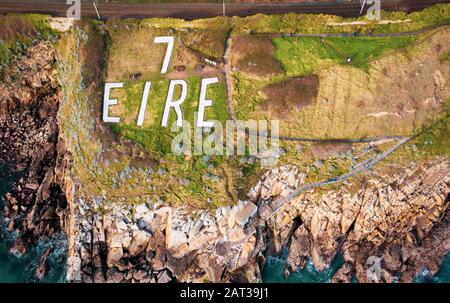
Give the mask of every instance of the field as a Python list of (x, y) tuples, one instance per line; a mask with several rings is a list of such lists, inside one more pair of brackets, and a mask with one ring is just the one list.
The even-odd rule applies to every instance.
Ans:
[[(440, 58), (445, 55), (447, 49), (443, 41), (447, 40), (448, 30), (440, 30), (434, 32), (412, 37), (358, 38), (314, 38), (310, 37), (296, 38), (274, 38), (275, 57), (282, 64), (284, 73), (273, 77), (254, 79), (253, 75), (239, 70), (234, 75), (235, 90), (233, 98), (237, 116), (241, 119), (257, 119), (266, 118), (283, 120), (282, 135), (294, 137), (331, 138), (349, 138), (386, 135), (408, 135), (428, 119), (433, 119), (433, 111), (427, 110), (429, 99), (434, 97), (435, 80), (431, 77), (427, 79), (426, 74), (445, 79), (448, 71), (446, 62)], [(292, 110), (287, 117), (278, 111), (267, 110), (266, 102), (274, 102), (274, 93), (268, 99), (268, 91), (291, 78), (308, 77), (315, 74), (319, 79), (317, 96), (313, 101), (303, 100), (310, 105), (298, 110)], [(448, 88), (444, 85), (438, 85), (444, 97)], [(414, 86), (410, 84), (415, 76), (422, 80)], [(423, 62), (427, 62), (426, 69), (418, 68)], [(301, 94), (302, 86), (297, 86), (297, 92)], [(281, 105), (287, 100), (279, 100)], [(434, 104), (438, 107), (442, 100)], [(278, 100), (284, 95), (278, 94)]]

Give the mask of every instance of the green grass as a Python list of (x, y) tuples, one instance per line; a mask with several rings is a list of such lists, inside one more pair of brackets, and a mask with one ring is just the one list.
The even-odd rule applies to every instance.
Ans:
[(412, 160), (416, 161), (425, 160), (430, 158), (443, 156), (447, 158), (450, 154), (450, 98), (448, 98), (443, 105), (441, 114), (437, 117), (421, 127), (416, 129), (414, 133), (416, 137), (412, 139), (409, 143), (402, 147), (395, 153), (389, 157), (389, 161), (396, 163), (405, 161), (408, 162)]
[(446, 156), (450, 155), (450, 114), (448, 113), (439, 120), (428, 130), (423, 133), (418, 139), (415, 143), (423, 156), (429, 157), (442, 156)]
[(0, 42), (0, 66), (3, 66), (9, 61), (10, 51), (8, 47), (5, 42), (1, 41)]
[[(162, 127), (161, 124), (168, 89), (169, 81), (162, 79), (152, 81), (146, 113), (143, 127), (136, 126), (136, 121), (142, 96), (142, 92), (144, 84), (142, 81), (136, 82), (127, 81), (124, 85), (127, 94), (124, 101), (125, 111), (122, 115), (121, 123), (112, 125), (112, 129), (115, 133), (120, 135), (141, 145), (146, 151), (155, 153), (161, 156), (171, 152), (171, 142), (176, 133), (171, 131), (172, 124), (176, 119), (176, 115), (174, 109), (170, 110), (168, 127)], [(213, 100), (213, 106), (205, 109), (205, 120), (217, 120), (223, 123), (228, 119), (227, 106), (226, 84), (223, 79), (221, 82), (208, 86), (207, 98)], [(188, 91), (186, 99), (181, 106), (183, 115), (183, 119), (188, 121), (193, 127), (195, 114), (198, 110), (198, 104), (201, 82), (200, 77), (193, 77), (187, 80), (188, 84)], [(173, 97), (177, 98), (177, 91)]]
[[(381, 38), (363, 37), (339, 37), (319, 38), (313, 37), (291, 38), (278, 38), (274, 39), (274, 43), (277, 47), (276, 56), (282, 63), (288, 75), (293, 76), (305, 76), (315, 72), (320, 69), (328, 67), (335, 64), (346, 64), (366, 70), (368, 68), (371, 61), (379, 57), (388, 50), (394, 50), (408, 47), (415, 41), (415, 37), (404, 36), (402, 37), (385, 37)], [(347, 64), (346, 59), (351, 57), (351, 62)]]
[(415, 131), (420, 134), (413, 140), (412, 144), (415, 144), (417, 146), (420, 157), (425, 157), (446, 156), (450, 155), (450, 98), (448, 98), (443, 105), (442, 114), (438, 118), (419, 129)]
[[(381, 16), (382, 20), (411, 20), (407, 22), (384, 24), (379, 24), (376, 22), (368, 21), (364, 15), (358, 18), (345, 18), (336, 16), (319, 14), (297, 14), (291, 13), (283, 15), (264, 15), (260, 14), (243, 18), (239, 17), (232, 17), (233, 34), (243, 34), (251, 32), (258, 33), (352, 33), (356, 32), (363, 33), (389, 33), (415, 31), (429, 26), (445, 24), (450, 22), (450, 5), (446, 4), (436, 4), (436, 5), (420, 11), (407, 14), (403, 12), (392, 12), (382, 11)], [(353, 21), (365, 21), (366, 25), (330, 26), (329, 23), (351, 22)]]
[(450, 52), (445, 52), (441, 57), (440, 59), (444, 62), (449, 62), (450, 60)]

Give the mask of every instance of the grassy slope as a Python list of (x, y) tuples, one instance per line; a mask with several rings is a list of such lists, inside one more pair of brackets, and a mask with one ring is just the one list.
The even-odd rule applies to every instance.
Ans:
[[(159, 73), (163, 49), (154, 48), (151, 42), (155, 35), (176, 34), (178, 43), (169, 70), (169, 74), (175, 65), (186, 65), (186, 77), (189, 87), (188, 98), (182, 107), (186, 120), (192, 122), (197, 106), (200, 82), (200, 76), (195, 73), (195, 65), (201, 62), (196, 56), (219, 58), (223, 55), (226, 34), (231, 30), (232, 35), (254, 32), (349, 32), (369, 30), (383, 32), (415, 29), (448, 19), (448, 6), (440, 6), (428, 10), (408, 16), (391, 14), (392, 18), (413, 18), (414, 22), (385, 26), (328, 27), (326, 21), (341, 22), (342, 18), (330, 16), (258, 16), (246, 18), (220, 18), (187, 22), (177, 19), (149, 19), (138, 22), (134, 20), (112, 20), (105, 28), (108, 32), (108, 68), (105, 77), (107, 81), (124, 81), (124, 91), (116, 93), (122, 104), (112, 110), (123, 119), (121, 123), (112, 127), (117, 138), (107, 151), (114, 151), (111, 156), (105, 149), (105, 138), (93, 138), (92, 120), (100, 115), (101, 94), (88, 96), (83, 90), (77, 71), (84, 69), (79, 65), (64, 81), (65, 95), (75, 96), (68, 99), (61, 112), (62, 117), (72, 117), (72, 121), (65, 121), (67, 136), (73, 139), (76, 162), (74, 174), (85, 187), (84, 193), (91, 195), (106, 195), (111, 201), (120, 200), (136, 203), (150, 198), (154, 201), (161, 200), (169, 204), (189, 204), (197, 207), (208, 208), (235, 203), (250, 185), (254, 184), (262, 171), (258, 164), (242, 164), (239, 158), (214, 157), (210, 159), (202, 156), (178, 157), (168, 153), (172, 134), (168, 129), (161, 129), (160, 123), (169, 81)], [(407, 47), (415, 39), (409, 38), (389, 38), (356, 40), (352, 38), (322, 40), (314, 38), (301, 40), (290, 38), (278, 38), (273, 41), (276, 48), (274, 55), (284, 66), (285, 72), (271, 78), (250, 79), (238, 73), (234, 73), (236, 111), (239, 118), (245, 118), (254, 111), (261, 100), (257, 93), (258, 89), (266, 85), (294, 76), (310, 74), (320, 69), (336, 65), (346, 66), (344, 60), (349, 56), (353, 58), (350, 68), (366, 72), (371, 60), (389, 50)], [(310, 165), (315, 161), (310, 149), (311, 144), (302, 144), (303, 150), (300, 154), (296, 143), (282, 143), (287, 153), (280, 159), (280, 163), (298, 164), (311, 181), (341, 174), (347, 170), (351, 163), (348, 158), (331, 157), (320, 167)], [(227, 117), (226, 104), (226, 89), (223, 76), (220, 72), (221, 81), (219, 85), (211, 86), (207, 96), (214, 100), (214, 107), (207, 110), (207, 118), (224, 121)], [(143, 87), (145, 80), (152, 81), (145, 123), (141, 129), (135, 125)], [(444, 145), (448, 136), (448, 128), (444, 122), (431, 130), (434, 142), (443, 141), (438, 145)], [(80, 63), (74, 53), (61, 67), (64, 71)], [(61, 43), (61, 47), (75, 47), (76, 41)], [(138, 80), (129, 79), (132, 72), (142, 73)], [(424, 143), (418, 147), (425, 152), (429, 145)], [(448, 150), (443, 149), (435, 154), (448, 154)], [(135, 159), (143, 159), (142, 163), (136, 163)], [(354, 145), (358, 150), (364, 146)], [(439, 14), (434, 18), (428, 18), (434, 14)], [(71, 53), (67, 49), (61, 53)], [(217, 45), (224, 45), (219, 50)], [(175, 118), (172, 112), (171, 121)], [(89, 37), (96, 34), (88, 33)]]

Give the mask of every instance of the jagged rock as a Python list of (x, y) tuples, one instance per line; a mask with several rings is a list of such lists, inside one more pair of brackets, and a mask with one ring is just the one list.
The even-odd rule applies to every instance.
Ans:
[[(445, 234), (438, 226), (449, 205), (448, 196), (450, 192), (450, 158), (426, 164), (413, 164), (410, 169), (403, 169), (396, 173), (388, 175), (382, 172), (373, 172), (371, 178), (365, 181), (358, 193), (352, 195), (345, 185), (337, 191), (329, 191), (319, 195), (312, 192), (302, 194), (284, 209), (284, 214), (277, 215), (276, 225), (273, 229), (275, 242), (278, 251), (285, 243), (291, 242), (288, 258), (289, 269), (294, 271), (303, 266), (306, 259), (311, 259), (318, 271), (328, 267), (334, 259), (340, 247), (347, 265), (336, 274), (335, 281), (350, 281), (345, 275), (355, 273), (359, 282), (369, 281), (366, 274), (368, 266), (365, 262), (371, 256), (382, 255), (381, 272), (381, 280), (385, 282), (393, 281), (395, 274), (400, 275), (402, 281), (411, 281), (415, 275), (410, 273), (419, 271), (425, 266), (430, 268), (433, 274), (438, 268), (437, 258), (426, 258), (426, 253), (419, 253), (423, 260), (413, 257), (420, 251), (434, 248), (434, 252), (428, 254), (442, 258), (446, 252), (445, 247), (450, 248), (450, 242), (447, 246)], [(282, 228), (287, 222), (283, 217), (298, 217), (301, 225), (291, 237), (288, 228)], [(436, 243), (431, 242), (422, 243), (424, 239), (441, 239)], [(437, 236), (430, 238), (430, 232)]]
[(291, 268), (289, 268), (291, 272), (295, 272), (300, 269), (301, 269), (305, 266), (308, 259), (311, 245), (310, 238), (306, 229), (302, 226), (296, 230), (291, 240), (291, 244), (288, 255), (287, 260), (287, 265)]
[(351, 282), (353, 266), (351, 264), (347, 263), (345, 263), (334, 275), (332, 279), (332, 282), (335, 283), (349, 283)]
[(139, 270), (137, 271), (133, 274), (133, 278), (139, 281), (145, 278), (146, 277), (148, 277), (148, 271), (143, 270)]
[(39, 184), (35, 183), (27, 183), (25, 186), (25, 188), (32, 190), (37, 190), (39, 188)]
[(164, 271), (161, 271), (158, 275), (157, 279), (158, 283), (168, 283), (172, 281), (172, 280), (167, 271), (166, 270), (162, 270)]
[(108, 252), (107, 259), (107, 266), (111, 268), (112, 267), (116, 265), (121, 259), (123, 256), (123, 250), (121, 246), (119, 247), (110, 247)]
[(250, 202), (248, 202), (242, 209), (237, 212), (235, 216), (235, 220), (238, 224), (242, 226), (246, 224), (250, 218), (251, 218), (256, 214), (258, 209), (256, 205), (254, 203)]
[(36, 271), (35, 275), (38, 280), (40, 280), (44, 279), (48, 272), (49, 266), (48, 261), (48, 257), (52, 251), (52, 248), (50, 247), (46, 249), (46, 250), (43, 254), (40, 259), (40, 264)]
[(119, 283), (123, 281), (125, 278), (123, 273), (119, 272), (114, 268), (112, 268), (108, 270), (106, 274), (107, 278), (107, 282)]
[(258, 198), (260, 197), (262, 188), (262, 184), (260, 180), (255, 187), (251, 188), (251, 189), (247, 195), (249, 198), (251, 202), (257, 202)]
[(133, 232), (132, 240), (131, 244), (129, 248), (129, 252), (130, 256), (136, 256), (145, 251), (150, 240), (151, 236), (148, 232), (140, 230), (138, 230)]

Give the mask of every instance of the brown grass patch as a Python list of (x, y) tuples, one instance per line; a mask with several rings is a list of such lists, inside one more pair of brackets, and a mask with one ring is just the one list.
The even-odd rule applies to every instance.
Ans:
[(274, 56), (276, 50), (270, 37), (264, 36), (240, 36), (233, 39), (232, 44), (232, 51), (231, 62), (233, 66), (238, 68), (242, 72), (250, 76), (257, 77), (268, 77), (283, 73), (284, 71), (281, 63)]
[(81, 25), (88, 34), (89, 38), (81, 50), (82, 57), (85, 64), (85, 68), (83, 70), (83, 79), (85, 79), (85, 84), (94, 86), (98, 86), (98, 80), (103, 78), (103, 69), (105, 65), (104, 60), (105, 43), (102, 35), (93, 23), (85, 20), (81, 21)]
[(224, 55), (225, 47), (228, 31), (227, 29), (221, 30), (206, 30), (202, 29), (200, 30), (194, 29), (184, 33), (180, 35), (182, 39), (184, 44), (188, 47), (194, 50), (201, 52), (205, 56), (209, 58), (222, 59), (223, 55)]
[(158, 36), (175, 36), (175, 43), (169, 66), (169, 72), (174, 71), (174, 65), (187, 70), (193, 69), (202, 63), (203, 57), (201, 52), (186, 45), (181, 37), (185, 32), (155, 27), (151, 27), (135, 22), (124, 20), (113, 20), (107, 22), (107, 26), (111, 41), (109, 51), (107, 78), (109, 80), (128, 79), (138, 74), (142, 77), (147, 77), (160, 76), (160, 70), (165, 56), (167, 45), (154, 43), (154, 38)]
[(0, 40), (10, 41), (16, 39), (20, 35), (24, 35), (30, 37), (36, 34), (37, 30), (30, 20), (21, 17), (17, 15), (9, 15), (7, 16), (0, 16)]
[(259, 105), (260, 109), (273, 112), (278, 116), (284, 116), (291, 113), (294, 110), (299, 110), (313, 103), (317, 96), (319, 84), (319, 77), (315, 75), (311, 75), (306, 77), (298, 77), (292, 78), (267, 86), (260, 91), (261, 94), (266, 100)]
[(317, 143), (319, 144), (314, 144), (312, 147), (312, 151), (313, 155), (315, 158), (324, 159), (331, 157), (336, 157), (345, 155), (345, 153), (351, 149), (351, 145), (346, 143)]

